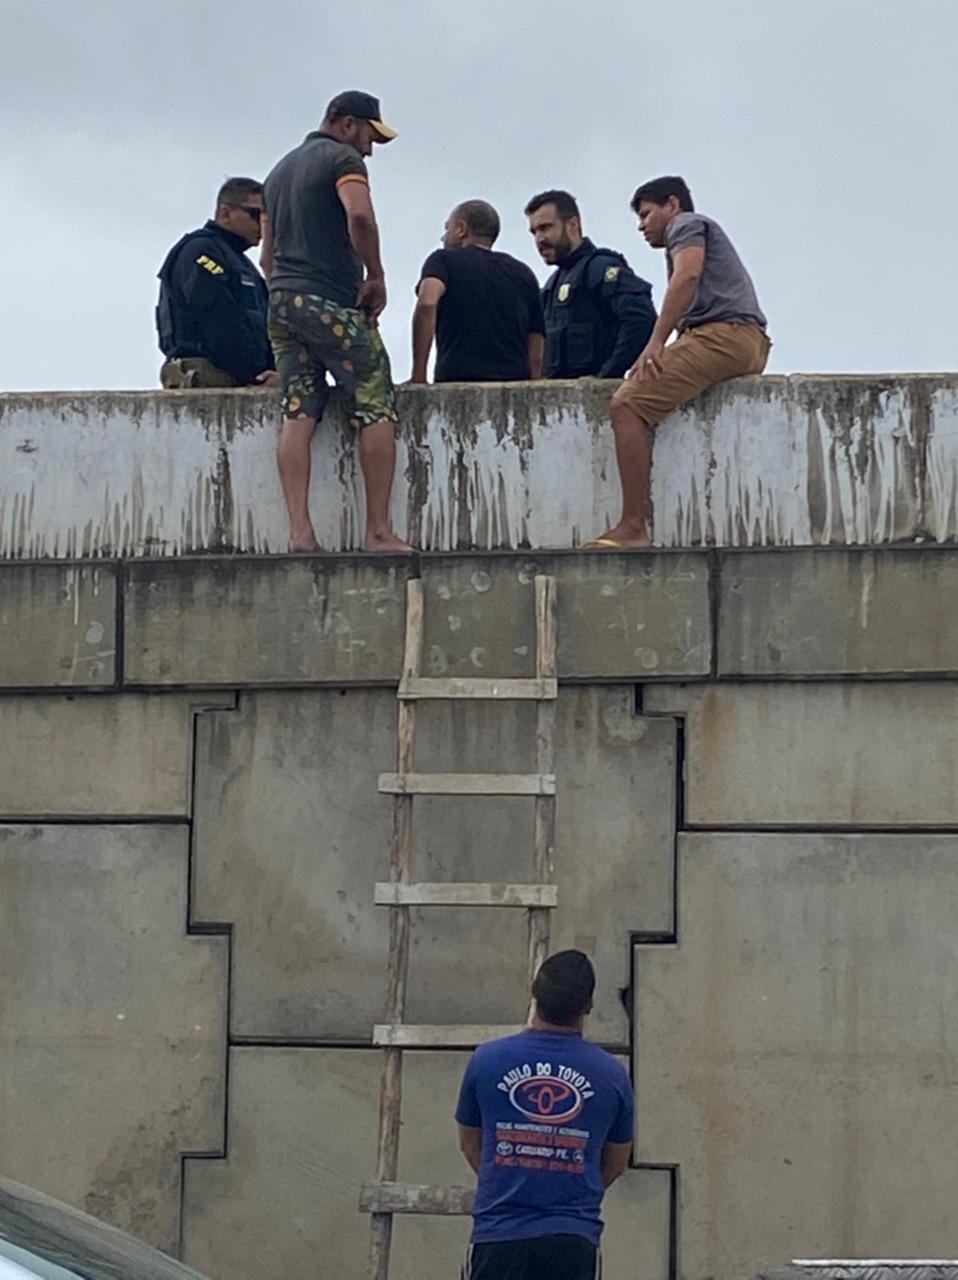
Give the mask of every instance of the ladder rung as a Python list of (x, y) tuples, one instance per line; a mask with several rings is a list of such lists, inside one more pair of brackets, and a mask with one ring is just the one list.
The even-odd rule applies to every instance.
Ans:
[(549, 884), (468, 883), (464, 882), (414, 884), (393, 882), (375, 884), (374, 899), (376, 905), (403, 906), (513, 907), (530, 908), (553, 908), (558, 906), (557, 885)]
[(462, 1216), (471, 1214), (475, 1194), (474, 1189), (459, 1186), (418, 1185), (393, 1182), (386, 1182), (378, 1184), (368, 1184), (361, 1188), (359, 1208), (361, 1212), (393, 1214), (397, 1213)]
[(379, 776), (379, 793), (402, 795), (417, 795), (555, 796), (556, 792), (555, 775), (525, 774), (408, 773), (404, 774), (384, 773)]
[(524, 1029), (519, 1025), (431, 1025), (403, 1024), (379, 1024), (373, 1027), (373, 1045), (382, 1047), (405, 1048), (473, 1048), (480, 1044), (516, 1034)]
[(511, 700), (551, 700), (557, 698), (557, 680), (553, 678), (510, 679), (437, 677), (410, 677), (401, 682), (398, 692), (399, 699), (415, 700), (430, 699)]

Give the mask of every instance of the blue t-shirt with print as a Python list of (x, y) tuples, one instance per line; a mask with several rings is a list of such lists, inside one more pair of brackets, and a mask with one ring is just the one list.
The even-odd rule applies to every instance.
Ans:
[(477, 1047), (464, 1074), (456, 1115), (459, 1124), (482, 1129), (482, 1152), (474, 1210), (473, 1242), (506, 1241), (558, 1234), (578, 1234), (598, 1244), (603, 1226), (600, 1210), (604, 1189), (601, 1172), (601, 1153), (605, 1142), (625, 1143), (633, 1141), (633, 1092), (627, 1071), (613, 1056), (576, 1034), (530, 1030)]

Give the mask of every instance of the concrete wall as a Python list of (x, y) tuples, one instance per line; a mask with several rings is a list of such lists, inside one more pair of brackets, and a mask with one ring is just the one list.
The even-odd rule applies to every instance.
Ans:
[[(609, 1196), (605, 1272), (613, 1280), (737, 1280), (791, 1257), (955, 1255), (955, 916), (958, 905), (958, 757), (954, 744), (958, 658), (958, 549), (916, 547), (683, 551), (631, 555), (533, 554), (162, 559), (8, 563), (0, 568), (0, 1169), (178, 1253), (214, 1280), (258, 1280), (265, 1267), (288, 1280), (364, 1276), (368, 1221), (356, 1209), (359, 1185), (373, 1174), (380, 1057), (369, 1037), (384, 1008), (387, 914), (371, 898), (387, 866), (390, 808), (375, 779), (392, 766), (405, 580), (421, 576), (426, 602), (425, 668), (431, 673), (528, 676), (534, 656), (533, 575), (550, 571), (558, 581), (559, 668), (555, 946), (581, 945), (595, 957), (600, 984), (591, 1034), (630, 1061), (639, 1094), (635, 1166)], [(519, 1021), (523, 1013), (524, 926), (519, 912), (419, 911), (414, 921), (409, 1020)], [(531, 855), (532, 807), (526, 800), (417, 800), (417, 873), (428, 879), (521, 879)], [(527, 770), (535, 752), (531, 707), (424, 706), (416, 760), (421, 770)], [(454, 1146), (450, 1113), (466, 1054), (425, 1050), (407, 1056), (401, 1175), (416, 1181), (468, 1181)], [(455, 1275), (468, 1227), (464, 1220), (402, 1220), (395, 1242), (395, 1276)]]
[[(958, 376), (907, 376), (750, 378), (719, 386), (670, 418), (658, 432), (654, 476), (655, 540), (661, 546), (871, 544), (917, 540), (954, 541), (958, 535)], [(278, 409), (274, 393), (232, 391), (0, 395), (0, 559), (180, 554), (213, 551), (275, 552), (285, 550), (287, 533), (274, 456)], [(423, 550), (553, 548), (578, 546), (617, 518), (618, 486), (607, 414), (613, 383), (588, 382), (405, 389), (401, 393), (400, 457), (393, 507), (396, 526)], [(356, 549), (362, 540), (362, 493), (350, 435), (335, 407), (314, 444), (313, 504), (320, 541), (330, 550)]]

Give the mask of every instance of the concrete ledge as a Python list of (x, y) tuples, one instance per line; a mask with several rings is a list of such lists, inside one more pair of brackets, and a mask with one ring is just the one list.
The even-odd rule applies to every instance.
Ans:
[(0, 689), (19, 689), (37, 687), (100, 688), (113, 686), (116, 676), (116, 565), (32, 564), (0, 564)]
[[(185, 558), (129, 562), (125, 595), (126, 685), (133, 687), (335, 684), (370, 685), (398, 683), (403, 651), (406, 578), (418, 570), (414, 557)], [(534, 577), (538, 573), (554, 573), (558, 581), (559, 674), (566, 680), (707, 676), (711, 660), (708, 559), (703, 553), (653, 553), (628, 555), (480, 556), (422, 557), (418, 563), (426, 597), (424, 667), (425, 674), (522, 676), (535, 671)]]
[[(750, 377), (719, 385), (669, 417), (657, 432), (653, 486), (656, 543), (661, 546), (875, 544), (924, 539), (953, 542), (958, 536), (958, 374)], [(0, 558), (167, 556), (213, 551), (276, 552), (287, 548), (286, 518), (274, 459), (279, 406), (273, 392), (235, 391), (8, 394), (0, 397)], [(616, 518), (619, 495), (608, 409), (613, 382), (584, 381), (405, 388), (400, 393), (399, 463), (393, 501), (393, 520), (415, 545), (427, 551), (551, 548), (578, 546)], [(315, 436), (311, 498), (321, 544), (335, 551), (357, 549), (363, 525), (362, 488), (352, 437), (335, 396), (327, 419)]]
[(141, 561), (130, 563), (125, 598), (126, 674), (129, 686), (224, 686), (314, 683), (396, 683), (401, 667), (405, 609), (405, 581), (413, 562), (407, 557), (332, 558), (322, 557), (248, 558), (235, 557)]
[(926, 546), (890, 548), (768, 548), (764, 550), (443, 554), (407, 556), (247, 556), (146, 558), (109, 564), (25, 562), (0, 566), (0, 690), (224, 688), (278, 685), (392, 685), (398, 681), (402, 658), (406, 580), (421, 575), (426, 601), (423, 674), (520, 678), (534, 674), (534, 577), (549, 573), (558, 579), (559, 676), (566, 681), (804, 680), (951, 676), (958, 671), (958, 548)]
[(719, 556), (718, 676), (785, 677), (863, 675), (948, 674), (958, 669), (958, 550), (924, 547), (889, 550), (792, 550), (785, 552), (725, 552)]
[(710, 668), (709, 565), (705, 553), (575, 553), (548, 555), (429, 556), (421, 558), (425, 601), (424, 671), (430, 675), (534, 675), (535, 667), (534, 577), (538, 574), (553, 574), (557, 580), (558, 667), (560, 679), (624, 679), (706, 675)]

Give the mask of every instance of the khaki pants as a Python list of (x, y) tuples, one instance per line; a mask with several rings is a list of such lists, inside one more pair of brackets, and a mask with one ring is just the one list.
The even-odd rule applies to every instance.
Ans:
[(662, 373), (656, 377), (626, 379), (614, 395), (614, 403), (624, 404), (651, 427), (658, 424), (669, 412), (690, 400), (712, 385), (738, 376), (762, 373), (772, 345), (763, 330), (753, 325), (741, 325), (717, 322), (686, 330), (674, 343), (665, 347), (661, 357)]
[(205, 358), (192, 357), (168, 359), (160, 369), (161, 386), (166, 389), (213, 388), (224, 388), (235, 387), (239, 385), (232, 376), (219, 369)]

